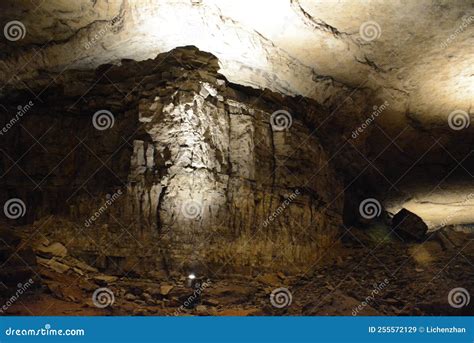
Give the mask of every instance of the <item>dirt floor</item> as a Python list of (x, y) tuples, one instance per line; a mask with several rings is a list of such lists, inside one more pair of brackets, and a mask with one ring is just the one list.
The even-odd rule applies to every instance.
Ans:
[[(378, 229), (360, 230), (350, 229), (343, 236), (335, 258), (298, 275), (288, 276), (281, 273), (265, 273), (251, 277), (233, 276), (209, 277), (193, 280), (184, 277), (146, 279), (106, 275), (81, 261), (66, 255), (59, 244), (40, 252), (36, 251), (38, 281), (27, 291), (12, 302), (4, 295), (3, 304), (9, 304), (4, 308), (3, 315), (148, 315), (159, 316), (192, 315), (242, 316), (255, 315), (474, 315), (473, 300), (458, 298), (449, 293), (454, 289), (461, 288), (467, 291), (467, 296), (474, 294), (474, 243), (471, 235), (456, 233), (450, 236), (450, 244), (435, 237), (423, 243), (407, 243), (391, 238)], [(99, 289), (106, 293), (93, 295)]]

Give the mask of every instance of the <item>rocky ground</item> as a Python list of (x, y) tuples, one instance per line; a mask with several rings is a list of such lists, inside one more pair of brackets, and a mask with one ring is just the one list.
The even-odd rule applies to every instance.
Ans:
[[(282, 273), (262, 274), (249, 277), (231, 275), (211, 276), (190, 280), (185, 276), (174, 275), (168, 277), (150, 272), (147, 276), (133, 275), (106, 275), (99, 270), (70, 255), (66, 247), (60, 242), (52, 242), (45, 238), (34, 238), (27, 227), (15, 231), (15, 240), (10, 229), (2, 229), (2, 265), (0, 272), (5, 289), (1, 291), (4, 315), (157, 315), (161, 316), (188, 315), (246, 316), (251, 315), (474, 315), (473, 301), (459, 308), (450, 305), (448, 293), (454, 288), (461, 287), (474, 294), (474, 250), (473, 235), (447, 229), (430, 235), (424, 243), (406, 243), (389, 234), (389, 229), (379, 224), (363, 230), (353, 228), (346, 231), (342, 237), (340, 246), (335, 246), (337, 256), (298, 275), (289, 276)], [(32, 285), (13, 300), (11, 296), (15, 294), (16, 281), (25, 279), (29, 271)], [(276, 295), (276, 289), (287, 288)], [(14, 248), (7, 252), (7, 245)]]

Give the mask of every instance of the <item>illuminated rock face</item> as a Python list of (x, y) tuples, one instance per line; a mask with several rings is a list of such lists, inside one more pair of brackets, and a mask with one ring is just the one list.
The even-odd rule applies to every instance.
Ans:
[[(22, 167), (40, 187), (33, 192), (14, 165), (8, 183), (38, 216), (50, 213), (60, 214), (75, 223), (74, 227), (65, 224), (45, 225), (62, 229), (49, 232), (65, 240), (76, 237), (68, 246), (71, 250), (92, 260), (101, 256), (114, 262), (95, 262), (106, 268), (124, 271), (157, 269), (206, 273), (271, 269), (289, 272), (305, 271), (317, 262), (335, 242), (342, 222), (343, 187), (307, 116), (296, 105), (297, 101), (269, 92), (259, 93), (230, 84), (217, 72), (217, 58), (192, 48), (186, 48), (143, 62), (124, 61), (122, 67), (103, 66), (94, 72), (67, 73), (46, 105), (39, 104), (24, 121), (25, 128), (39, 134), (50, 126), (40, 122), (57, 122), (42, 142), (48, 151), (58, 151), (57, 156), (47, 154), (38, 146), (33, 147), (34, 153)], [(96, 130), (90, 116), (100, 110), (111, 111), (114, 125), (104, 130)], [(29, 142), (19, 125), (12, 134), (26, 150)], [(325, 117), (325, 113), (314, 103), (304, 110)], [(70, 127), (78, 139), (65, 134), (64, 127)], [(79, 90), (91, 88), (86, 96), (78, 99)], [(67, 117), (54, 114), (68, 109), (71, 114)], [(6, 145), (14, 152), (14, 139)], [(136, 265), (140, 257), (147, 257), (146, 262)], [(54, 173), (44, 176), (57, 165)], [(135, 77), (143, 82), (134, 84)]]

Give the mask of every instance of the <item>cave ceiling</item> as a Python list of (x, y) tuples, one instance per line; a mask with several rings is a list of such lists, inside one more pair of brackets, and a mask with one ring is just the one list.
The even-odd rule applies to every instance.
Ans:
[(474, 72), (474, 25), (472, 25), (474, 9), (472, 1), (362, 1), (266, 0), (256, 1), (189, 0), (151, 1), (86, 1), (2, 1), (2, 21), (21, 18), (27, 33), (23, 39), (14, 42), (2, 41), (2, 62), (0, 71), (4, 80), (14, 75), (27, 78), (42, 69), (60, 71), (66, 68), (89, 68), (125, 58), (140, 60), (152, 58), (177, 46), (194, 45), (217, 56), (222, 64), (221, 72), (231, 81), (260, 88), (267, 88), (287, 94), (300, 94), (325, 102), (330, 96), (331, 88), (348, 87), (352, 89), (369, 88), (382, 98), (396, 99), (400, 117), (409, 109), (423, 120), (444, 118), (454, 109), (470, 111), (472, 107), (472, 80)]

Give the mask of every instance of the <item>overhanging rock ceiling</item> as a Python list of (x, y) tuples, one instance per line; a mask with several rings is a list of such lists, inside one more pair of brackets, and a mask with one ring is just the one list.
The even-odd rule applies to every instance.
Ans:
[[(260, 1), (184, 0), (156, 1), (143, 0), (105, 1), (10, 1), (2, 1), (2, 23), (21, 18), (26, 34), (22, 40), (2, 41), (3, 54), (0, 72), (2, 79), (9, 79), (14, 75), (27, 78), (40, 69), (61, 71), (65, 68), (88, 68), (124, 58), (140, 60), (154, 57), (177, 46), (194, 45), (217, 56), (222, 64), (222, 73), (234, 82), (291, 94), (298, 94), (314, 98), (322, 103), (328, 103), (341, 91), (367, 88), (375, 91), (378, 96), (393, 103), (391, 110), (400, 114), (408, 109), (422, 120), (435, 119), (445, 120), (452, 110), (472, 111), (472, 80), (474, 72), (473, 1), (363, 1), (266, 0)], [(21, 52), (16, 51), (19, 45), (23, 48)]]

